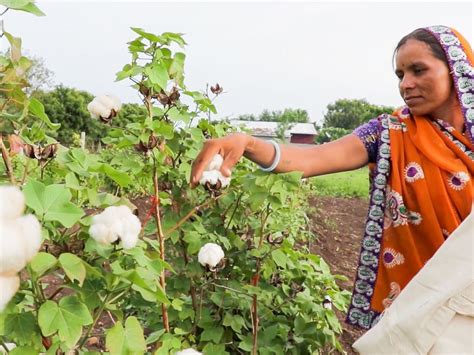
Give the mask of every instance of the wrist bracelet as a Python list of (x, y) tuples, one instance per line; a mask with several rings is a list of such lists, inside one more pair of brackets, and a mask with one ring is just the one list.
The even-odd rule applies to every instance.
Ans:
[(281, 156), (281, 152), (279, 144), (273, 140), (269, 140), (269, 144), (270, 142), (273, 146), (275, 150), (275, 155), (272, 163), (269, 167), (265, 168), (264, 168), (260, 166), (260, 169), (265, 172), (271, 172), (276, 168), (280, 161)]

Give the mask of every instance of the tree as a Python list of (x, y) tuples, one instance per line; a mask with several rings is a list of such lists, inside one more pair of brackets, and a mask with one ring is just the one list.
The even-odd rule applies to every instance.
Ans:
[(383, 113), (390, 113), (394, 111), (394, 107), (385, 106), (381, 106), (370, 104), (364, 99), (341, 99), (332, 104), (327, 105), (327, 112), (324, 117), (323, 128), (332, 127), (336, 127), (351, 130), (372, 119)]
[(31, 66), (27, 73), (27, 79), (29, 86), (25, 89), (26, 93), (34, 96), (38, 91), (43, 90), (47, 90), (52, 88), (54, 84), (53, 79), (54, 73), (48, 68), (46, 66), (43, 58), (34, 56), (30, 56)]
[(241, 120), (250, 121), (265, 121), (270, 122), (293, 123), (305, 123), (309, 122), (309, 116), (306, 110), (300, 109), (295, 109), (287, 108), (282, 111), (274, 111), (264, 110), (260, 115), (256, 116), (252, 114), (246, 114), (238, 116), (237, 119)]

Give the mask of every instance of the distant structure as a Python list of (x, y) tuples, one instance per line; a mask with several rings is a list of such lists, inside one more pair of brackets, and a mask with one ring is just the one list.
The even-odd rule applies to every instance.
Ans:
[[(273, 139), (278, 137), (278, 128), (279, 122), (258, 121), (230, 120), (230, 124), (234, 127), (248, 131), (253, 136), (264, 139)], [(294, 123), (289, 129), (285, 131), (284, 136), (285, 140), (297, 144), (314, 144), (314, 142), (317, 132), (313, 123)]]

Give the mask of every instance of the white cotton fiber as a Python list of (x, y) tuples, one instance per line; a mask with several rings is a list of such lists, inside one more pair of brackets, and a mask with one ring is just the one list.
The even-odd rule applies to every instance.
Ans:
[(15, 186), (7, 185), (5, 186), (0, 186), (0, 219), (12, 219), (20, 217), (23, 213), (25, 208), (25, 199), (23, 194), (19, 188)]
[(17, 221), (20, 225), (21, 232), (24, 244), (24, 250), (25, 264), (31, 261), (34, 257), (39, 251), (41, 247), (42, 241), (41, 230), (41, 226), (36, 217), (30, 214), (20, 217)]
[(0, 275), (0, 312), (2, 312), (7, 304), (13, 297), (19, 289), (20, 281), (19, 277), (16, 275), (12, 276), (8, 276)]
[(201, 265), (205, 266), (207, 265), (211, 267), (215, 267), (222, 259), (225, 255), (223, 250), (218, 244), (212, 243), (207, 243), (201, 248), (198, 254), (198, 260)]
[(220, 154), (216, 154), (213, 158), (208, 165), (206, 169), (208, 171), (215, 170), (219, 170), (221, 167), (223, 162), (223, 158)]
[(111, 112), (111, 108), (104, 105), (100, 102), (94, 99), (93, 101), (88, 104), (87, 108), (93, 118), (97, 118), (102, 117), (107, 118), (110, 116)]
[(108, 207), (100, 214), (93, 217), (92, 224), (89, 230), (90, 236), (100, 243), (105, 244), (109, 244), (115, 241), (119, 238), (122, 240), (122, 244), (125, 249), (133, 248), (138, 241), (138, 236), (141, 230), (141, 224), (139, 220), (126, 205), (120, 206), (112, 206)]

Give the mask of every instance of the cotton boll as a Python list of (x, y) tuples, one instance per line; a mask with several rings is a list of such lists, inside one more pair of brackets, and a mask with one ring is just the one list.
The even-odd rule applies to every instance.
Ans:
[(202, 353), (195, 350), (191, 348), (189, 348), (177, 352), (176, 355), (202, 355)]
[(128, 233), (121, 236), (122, 244), (123, 248), (126, 249), (130, 249), (136, 246), (136, 245), (138, 241), (138, 234), (130, 233)]
[(224, 257), (224, 253), (221, 247), (214, 243), (207, 243), (201, 248), (198, 254), (198, 260), (201, 265), (206, 266), (215, 267)]
[(0, 186), (0, 218), (7, 219), (12, 219), (20, 217), (22, 215), (25, 208), (25, 198), (22, 192), (18, 187), (14, 186)]
[(117, 112), (119, 111), (121, 107), (121, 103), (117, 96), (105, 94), (103, 95), (99, 95), (99, 96), (95, 98), (103, 105), (109, 109), (113, 109)]
[(221, 175), (219, 171), (215, 170), (211, 170), (213, 171), (204, 171), (200, 180), (200, 184), (203, 185), (204, 185), (208, 182), (212, 185), (216, 185), (219, 179), (220, 174)]
[(223, 158), (220, 154), (216, 154), (208, 165), (206, 169), (208, 171), (215, 170), (219, 170), (221, 167), (223, 162)]
[(226, 187), (230, 184), (231, 179), (232, 178), (223, 176), (221, 172), (219, 170), (219, 175), (218, 180), (220, 180), (222, 189), (223, 188)]
[(113, 103), (112, 108), (117, 112), (119, 112), (121, 108), (122, 105), (120, 100), (117, 96), (108, 94), (109, 98), (111, 99)]
[(119, 206), (112, 206), (108, 207), (101, 213), (93, 217), (92, 224), (89, 230), (90, 236), (100, 243), (105, 244), (109, 244), (116, 241), (118, 238), (122, 239), (124, 249), (128, 249), (134, 247), (138, 240), (138, 236), (141, 230), (141, 224), (139, 220), (132, 212), (128, 206), (123, 205)]
[(16, 219), (11, 221), (0, 220), (0, 274), (9, 274), (18, 272), (24, 268), (26, 264), (25, 251), (26, 247), (25, 239), (23, 235), (23, 231), (20, 223), (17, 222), (21, 219)]
[(323, 302), (322, 303), (323, 307), (330, 310), (332, 309), (332, 300), (330, 296), (328, 295), (327, 294), (324, 298)]
[(87, 108), (93, 118), (97, 118), (102, 117), (107, 118), (110, 116), (111, 112), (111, 107), (106, 106), (97, 100), (95, 98), (93, 101), (88, 104)]
[(98, 243), (103, 244), (109, 244), (115, 242), (118, 238), (118, 234), (113, 231), (107, 224), (99, 223), (93, 223), (89, 229), (89, 233), (93, 239), (95, 239)]
[(18, 290), (20, 284), (20, 280), (18, 276), (8, 276), (0, 275), (0, 312), (2, 312), (7, 304), (13, 297)]
[(30, 214), (19, 218), (15, 221), (20, 225), (21, 232), (21, 236), (23, 240), (25, 249), (24, 252), (25, 262), (27, 263), (33, 259), (40, 249), (42, 243), (41, 230), (41, 226), (36, 217)]

